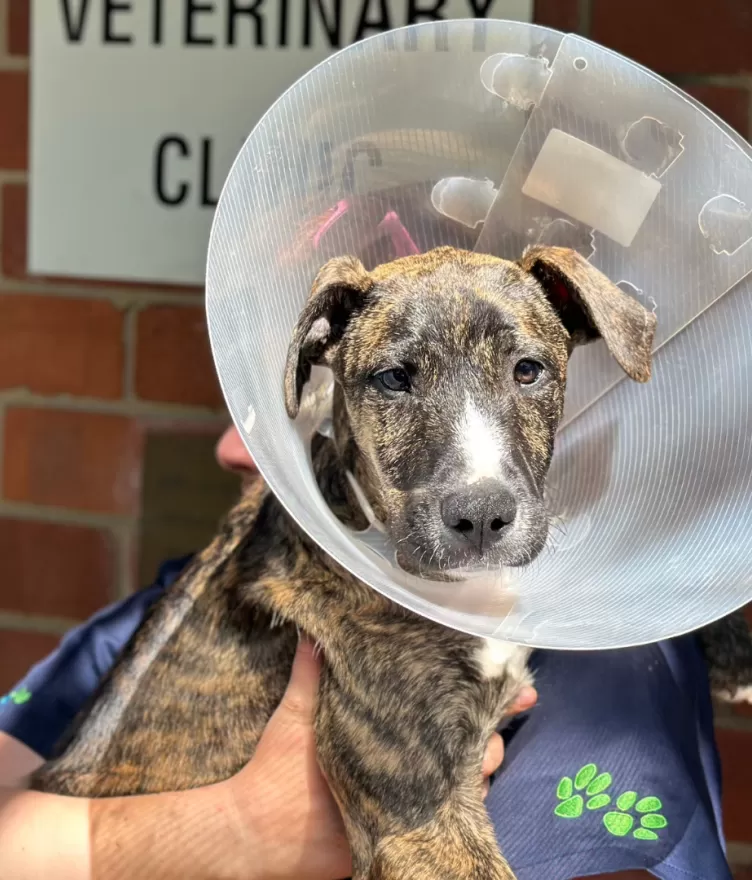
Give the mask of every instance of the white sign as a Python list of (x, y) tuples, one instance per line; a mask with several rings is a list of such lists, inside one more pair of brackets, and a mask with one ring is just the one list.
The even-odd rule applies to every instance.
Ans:
[(31, 165), (30, 196), (29, 269), (34, 273), (189, 284), (203, 284), (206, 250), (213, 210), (230, 165), (253, 126), (280, 94), (310, 68), (341, 47), (382, 30), (433, 19), (488, 17), (532, 21), (532, 0), (153, 0), (34, 0), (32, 14)]

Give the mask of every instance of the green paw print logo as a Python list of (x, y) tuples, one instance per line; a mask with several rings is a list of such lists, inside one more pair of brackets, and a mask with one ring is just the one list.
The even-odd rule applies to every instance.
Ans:
[[(652, 796), (639, 798), (636, 791), (625, 791), (617, 798), (613, 809), (603, 814), (603, 825), (611, 835), (623, 838), (631, 832), (635, 839), (647, 841), (659, 840), (658, 830), (667, 827), (668, 821), (660, 812), (662, 804), (659, 798)], [(573, 779), (568, 776), (562, 777), (557, 788), (557, 798), (559, 802), (554, 810), (556, 816), (566, 819), (578, 819), (586, 811), (596, 812), (612, 804), (611, 797), (607, 791), (613, 782), (611, 774), (598, 771), (597, 765), (591, 763), (582, 767)], [(634, 827), (639, 818), (638, 828)], [(637, 815), (633, 815), (632, 808)]]
[[(632, 832), (632, 836), (637, 839), (649, 841), (659, 840), (657, 830), (667, 827), (668, 823), (665, 817), (659, 812), (662, 808), (662, 802), (656, 796), (649, 796), (638, 799), (638, 794), (634, 791), (626, 791), (617, 798), (616, 804), (617, 810), (606, 813), (603, 818), (604, 827), (612, 834), (619, 837), (623, 837)], [(632, 831), (634, 825), (637, 818), (639, 818), (639, 827)], [(638, 816), (632, 815), (630, 811), (633, 807)]]
[(11, 702), (17, 705), (21, 705), (29, 701), (32, 695), (28, 689), (24, 688), (19, 688), (0, 698), (0, 705), (2, 705)]
[(610, 796), (605, 793), (612, 783), (612, 776), (608, 773), (599, 773), (596, 764), (588, 764), (581, 768), (573, 780), (569, 777), (563, 777), (559, 783), (557, 790), (557, 796), (560, 801), (554, 812), (558, 817), (571, 819), (578, 818), (582, 815), (584, 809), (593, 810), (601, 809), (610, 803)]

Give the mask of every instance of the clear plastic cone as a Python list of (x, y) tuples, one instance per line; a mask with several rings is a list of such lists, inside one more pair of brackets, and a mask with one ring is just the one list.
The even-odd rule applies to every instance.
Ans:
[[(591, 42), (540, 27), (504, 21), (465, 20), (419, 25), (373, 37), (339, 52), (309, 72), (274, 104), (246, 141), (229, 175), (217, 209), (209, 247), (206, 287), (209, 326), (216, 367), (233, 420), (269, 486), (304, 531), (353, 575), (413, 611), (460, 630), (541, 647), (579, 649), (619, 647), (654, 641), (696, 629), (752, 599), (752, 454), (749, 380), (752, 373), (752, 148), (696, 101), (649, 71)], [(310, 437), (328, 427), (331, 375), (316, 369), (294, 422), (285, 413), (282, 378), (291, 333), (318, 269), (331, 257), (354, 253), (369, 267), (405, 254), (450, 245), (515, 259), (533, 242), (573, 247), (658, 316), (652, 381), (644, 386), (628, 381), (600, 343), (575, 351), (548, 486), (552, 526), (547, 547), (529, 567), (484, 573), (459, 584), (440, 584), (408, 575), (397, 566), (388, 536), (378, 527), (356, 534), (336, 521), (316, 486), (310, 459)]]

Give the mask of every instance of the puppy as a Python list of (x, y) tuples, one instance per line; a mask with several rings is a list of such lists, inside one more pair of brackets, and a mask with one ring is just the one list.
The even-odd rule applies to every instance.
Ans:
[[(59, 754), (33, 777), (32, 788), (64, 794), (97, 797), (184, 789), (223, 780), (245, 765), (286, 686), (299, 628), (325, 649), (316, 720), (318, 756), (343, 816), (352, 852), (354, 878), (461, 878), (512, 880), (512, 871), (499, 851), (481, 799), (480, 769), (485, 743), (522, 687), (530, 682), (526, 649), (479, 639), (441, 627), (395, 605), (342, 570), (289, 519), (277, 499), (260, 484), (233, 508), (216, 538), (156, 605), (61, 746)], [(294, 419), (313, 364), (327, 365), (335, 376), (333, 439), (317, 436), (312, 451), (319, 487), (338, 518), (355, 529), (367, 525), (347, 473), (354, 475), (374, 513), (390, 532), (402, 568), (437, 579), (469, 566), (524, 566), (545, 545), (548, 523), (543, 491), (564, 402), (568, 359), (574, 347), (600, 337), (630, 379), (648, 381), (656, 319), (572, 250), (535, 246), (516, 263), (446, 247), (382, 265), (369, 273), (356, 258), (335, 258), (321, 269), (292, 336), (284, 380), (285, 407)]]

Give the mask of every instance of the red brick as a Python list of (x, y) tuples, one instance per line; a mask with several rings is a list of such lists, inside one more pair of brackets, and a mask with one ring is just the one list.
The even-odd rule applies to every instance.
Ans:
[(85, 619), (110, 601), (115, 573), (115, 549), (109, 533), (87, 528), (6, 518), (0, 518), (0, 581), (4, 586), (0, 596), (0, 609), (16, 612)]
[(8, 279), (46, 281), (61, 284), (74, 284), (79, 288), (98, 288), (105, 287), (136, 291), (143, 290), (185, 294), (202, 294), (202, 287), (166, 284), (151, 284), (103, 279), (34, 275), (27, 272), (27, 188), (25, 184), (6, 184), (2, 189), (2, 209), (0, 214), (2, 235), (2, 272)]
[(730, 125), (745, 138), (749, 136), (749, 111), (752, 97), (747, 89), (732, 87), (725, 87), (710, 85), (683, 86), (685, 91), (689, 93), (715, 113)]
[(752, 719), (752, 706), (748, 703), (738, 703), (732, 705), (732, 711), (734, 715), (744, 718), (748, 718)]
[(752, 731), (721, 728), (716, 730), (716, 737), (721, 758), (723, 778), (723, 809), (725, 832), (728, 841), (752, 843), (752, 812), (749, 807), (752, 797)]
[(23, 387), (42, 394), (66, 393), (116, 400), (121, 395), (124, 355), (121, 312), (108, 302), (93, 300), (18, 294), (0, 294), (0, 389)]
[(0, 694), (4, 694), (14, 686), (27, 672), (33, 665), (45, 657), (55, 649), (59, 641), (58, 637), (42, 633), (0, 630)]
[(735, 74), (752, 70), (752, 4), (747, 0), (719, 0), (713, 3), (699, 0), (593, 0), (591, 31), (592, 39), (635, 60), (662, 74)]
[(28, 76), (26, 71), (0, 71), (0, 105), (3, 121), (0, 127), (0, 170), (25, 170), (27, 163), (28, 129)]
[(26, 234), (27, 212), (27, 192), (25, 184), (7, 184), (2, 189), (2, 203), (0, 217), (0, 228), (2, 252), (2, 274), (9, 278), (26, 279)]
[(136, 514), (139, 506), (142, 448), (142, 432), (137, 422), (119, 415), (97, 414), (58, 410), (11, 408), (6, 411), (4, 430), (5, 452), (3, 467), (3, 489), (5, 498), (11, 500), (87, 511), (118, 514)]
[(154, 306), (145, 309), (138, 315), (135, 387), (137, 396), (145, 400), (220, 408), (223, 402), (209, 345), (205, 314), (202, 309), (189, 307)]
[(7, 51), (12, 55), (28, 56), (30, 45), (30, 0), (7, 0)]
[(534, 23), (566, 32), (578, 32), (579, 22), (578, 0), (535, 0), (534, 7)]

